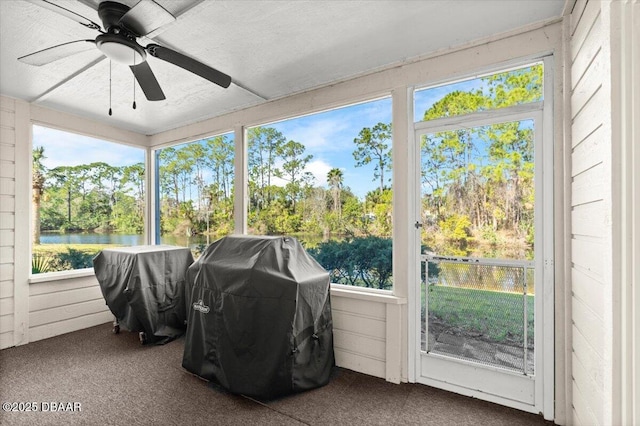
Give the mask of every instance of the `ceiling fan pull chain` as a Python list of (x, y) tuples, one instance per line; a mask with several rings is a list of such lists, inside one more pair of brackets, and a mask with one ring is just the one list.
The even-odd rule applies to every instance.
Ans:
[(109, 113), (108, 111), (109, 116), (112, 116), (112, 107), (111, 109), (112, 103), (112, 62), (110, 59), (109, 63), (110, 63), (109, 71), (110, 69), (109, 78)]
[(135, 98), (136, 92), (136, 84), (135, 65), (136, 65), (135, 61), (136, 57), (136, 53), (137, 52), (133, 51), (133, 62), (134, 64), (132, 69), (133, 71), (133, 108), (135, 111), (136, 107), (136, 102)]

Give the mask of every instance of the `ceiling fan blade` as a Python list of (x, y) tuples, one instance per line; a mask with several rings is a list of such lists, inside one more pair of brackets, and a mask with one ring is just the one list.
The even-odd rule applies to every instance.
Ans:
[(231, 82), (231, 77), (196, 60), (170, 49), (154, 44), (146, 45), (146, 50), (150, 55), (171, 63), (200, 76), (224, 88), (228, 88)]
[(100, 31), (101, 29), (100, 25), (81, 15), (75, 12), (58, 5), (48, 0), (26, 0), (39, 6), (53, 11), (57, 13), (73, 20), (77, 22), (86, 27)]
[(166, 99), (164, 94), (155, 76), (147, 62), (145, 61), (137, 65), (129, 66), (143, 91), (146, 98), (150, 101), (157, 101)]
[(32, 65), (39, 66), (43, 65), (86, 51), (90, 50), (95, 48), (95, 40), (78, 40), (76, 41), (70, 42), (50, 47), (18, 58), (19, 61)]
[(122, 16), (119, 22), (120, 25), (140, 36), (144, 36), (176, 19), (172, 14), (156, 3), (152, 1), (140, 1)]

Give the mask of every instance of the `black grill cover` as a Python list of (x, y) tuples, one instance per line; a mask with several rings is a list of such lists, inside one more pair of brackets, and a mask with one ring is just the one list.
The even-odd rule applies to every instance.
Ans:
[(186, 311), (184, 292), (187, 268), (193, 263), (193, 257), (189, 248), (162, 245), (115, 248), (102, 250), (93, 260), (94, 271), (107, 305), (120, 324), (129, 330), (145, 332), (148, 343), (166, 341), (182, 335), (185, 329)]
[(187, 272), (187, 288), (189, 303), (183, 367), (197, 375), (220, 384), (231, 392), (266, 399), (322, 386), (328, 382), (334, 361), (329, 274), (304, 249), (296, 239), (289, 237), (228, 236), (212, 243)]

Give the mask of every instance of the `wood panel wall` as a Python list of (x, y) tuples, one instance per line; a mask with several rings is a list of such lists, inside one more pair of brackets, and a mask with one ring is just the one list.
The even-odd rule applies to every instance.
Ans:
[(572, 289), (572, 367), (573, 423), (580, 424), (600, 425), (605, 424), (607, 400), (605, 384), (608, 374), (606, 361), (608, 349), (606, 322), (608, 285), (606, 268), (610, 246), (606, 237), (609, 232), (606, 219), (611, 195), (606, 159), (610, 142), (606, 127), (607, 115), (607, 94), (604, 88), (606, 59), (603, 47), (603, 28), (600, 1), (581, 1), (576, 3), (571, 18), (570, 54), (571, 58), (571, 105), (570, 114), (572, 139), (571, 148), (571, 241), (572, 263), (571, 273)]
[(12, 99), (1, 97), (0, 102), (0, 349), (14, 345), (14, 287), (15, 231), (15, 146), (16, 141), (15, 132), (15, 103)]

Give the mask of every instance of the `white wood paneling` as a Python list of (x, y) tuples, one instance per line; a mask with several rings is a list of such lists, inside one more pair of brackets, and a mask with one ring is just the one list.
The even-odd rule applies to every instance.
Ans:
[(7, 146), (15, 146), (15, 129), (12, 127), (7, 127), (5, 123), (0, 123), (0, 144)]
[(78, 317), (74, 317), (40, 326), (34, 327), (29, 329), (29, 340), (31, 342), (48, 338), (98, 325), (113, 321), (113, 316), (109, 310), (95, 313)]
[(12, 230), (15, 229), (15, 214), (12, 212), (0, 212), (0, 229)]
[(51, 337), (113, 320), (113, 316), (107, 307), (100, 288), (95, 276), (90, 275), (52, 281), (35, 283), (30, 285), (29, 306), (29, 340), (32, 341)]
[(601, 76), (603, 71), (603, 61), (602, 54), (599, 52), (590, 64), (588, 68), (582, 76), (579, 76), (580, 79), (573, 91), (571, 99), (571, 117), (573, 118), (582, 111), (583, 107), (588, 103), (595, 94), (602, 86)]
[(353, 353), (359, 354), (363, 356), (384, 362), (385, 360), (385, 351), (386, 351), (384, 339), (378, 339), (352, 332), (341, 330), (337, 328), (333, 328), (334, 342), (334, 347), (337, 349), (341, 349)]
[(55, 307), (72, 305), (83, 302), (98, 299), (103, 299), (102, 293), (97, 283), (94, 286), (62, 291), (62, 290), (40, 295), (30, 296), (29, 304), (30, 312), (35, 312), (48, 309)]
[[(572, 423), (578, 425), (599, 425), (598, 421), (593, 413), (592, 409), (586, 401), (582, 391), (574, 380), (572, 389), (574, 413)], [(586, 389), (587, 394), (592, 390)]]
[(11, 212), (15, 211), (15, 199), (13, 196), (9, 195), (0, 195), (0, 212)]
[(2, 349), (13, 346), (13, 331), (10, 332), (0, 333), (0, 349)]
[(356, 299), (351, 297), (338, 297), (333, 295), (331, 299), (332, 308), (334, 343), (334, 351), (336, 355), (336, 362), (338, 366), (373, 375), (377, 377), (386, 378), (386, 304), (382, 302), (376, 302)]
[(0, 281), (0, 299), (5, 298), (13, 297), (13, 291), (14, 293), (13, 285), (13, 281), (11, 280), (2, 280), (4, 281)]
[(10, 298), (6, 298), (0, 299), (0, 314), (3, 315), (8, 315), (13, 314), (14, 310), (14, 306), (13, 297), (8, 297)]
[(572, 288), (573, 295), (591, 309), (592, 312), (597, 316), (599, 321), (603, 322), (605, 313), (603, 303), (605, 289), (603, 283), (585, 269), (584, 269), (577, 266), (572, 269), (572, 280), (574, 284)]
[(609, 97), (610, 93), (610, 79), (608, 75), (607, 31), (602, 11), (603, 2), (590, 0), (576, 5), (571, 16), (573, 35), (570, 41), (571, 71), (571, 109), (568, 115), (571, 121), (572, 171), (571, 199), (572, 315), (572, 393), (573, 414), (572, 423), (600, 425), (610, 424), (610, 403), (605, 386), (610, 370), (610, 307), (608, 303), (611, 294), (610, 277), (611, 246), (610, 242), (611, 224), (610, 220), (611, 192), (611, 146)]
[[(0, 140), (0, 161), (8, 161), (12, 162), (15, 161), (15, 148), (13, 144), (5, 143), (4, 138)], [(3, 132), (6, 128), (2, 128)]]
[(14, 127), (15, 119), (15, 115), (14, 111), (2, 108), (1, 110), (0, 108), (0, 125), (1, 125), (6, 128), (13, 129)]
[(601, 367), (602, 359), (599, 354), (595, 351), (580, 331), (574, 327), (573, 340), (573, 345), (574, 349), (573, 356), (580, 360), (580, 361), (596, 385), (593, 390), (602, 394), (604, 390), (604, 378), (603, 371)]
[(384, 378), (385, 376), (385, 362), (383, 361), (371, 358), (362, 354), (348, 351), (338, 348), (334, 348), (335, 358), (337, 366), (370, 375), (375, 377)]
[(65, 292), (69, 290), (75, 290), (90, 287), (97, 287), (98, 285), (97, 281), (94, 275), (91, 275), (83, 277), (54, 280), (34, 283), (35, 278), (32, 279), (30, 289), (30, 297), (41, 295), (45, 295), (58, 292)]
[(598, 18), (592, 25), (585, 40), (581, 43), (575, 39), (571, 43), (573, 52), (579, 46), (572, 67), (572, 90), (580, 83), (590, 64), (599, 53), (602, 47), (601, 43), (602, 35), (600, 21)]
[(99, 313), (109, 312), (104, 300), (101, 298), (82, 302), (65, 305), (38, 311), (32, 311), (29, 316), (29, 320), (30, 328), (33, 329), (43, 325), (61, 322), (71, 319), (82, 318)]
[(602, 112), (602, 105), (604, 101), (604, 97), (603, 92), (599, 90), (580, 111), (574, 119), (571, 127), (573, 143), (574, 147), (597, 129), (598, 127), (602, 125), (602, 120), (601, 116)]
[(15, 121), (15, 100), (0, 96), (0, 350), (14, 345), (14, 338), (15, 308), (14, 297), (15, 225), (14, 217), (15, 211), (15, 146), (16, 142)]
[(9, 178), (0, 178), (0, 194), (9, 195), (15, 195), (15, 189), (14, 180)]
[(336, 297), (332, 295), (332, 309), (342, 311), (361, 316), (384, 321), (386, 314), (385, 303), (373, 303), (369, 301), (354, 299), (343, 297)]
[(364, 317), (360, 315), (356, 315), (350, 312), (341, 311), (334, 308), (332, 312), (334, 328), (342, 330), (349, 330), (357, 334), (384, 340), (386, 333), (385, 327), (386, 323), (384, 319), (375, 319)]
[(572, 206), (574, 206), (603, 200), (605, 196), (605, 184), (604, 180), (605, 176), (605, 172), (602, 163), (596, 165), (574, 177), (571, 187), (572, 193)]
[[(583, 389), (598, 389), (600, 393), (604, 393), (604, 387), (596, 384), (589, 372), (582, 363), (578, 357), (574, 354), (572, 361), (573, 371), (573, 378), (578, 388)], [(585, 392), (582, 396), (584, 397), (587, 404), (591, 410), (594, 416), (597, 420), (597, 424), (604, 424), (604, 414), (603, 412), (604, 408), (602, 402), (596, 399), (598, 396), (598, 392)]]
[(10, 332), (13, 330), (13, 315), (11, 314), (9, 315), (0, 315), (0, 334)]
[(599, 239), (595, 238), (579, 237), (574, 237), (572, 240), (571, 246), (573, 257), (573, 262), (574, 268), (580, 268), (589, 272), (596, 279), (601, 282), (602, 282), (604, 274), (602, 254), (605, 249), (604, 243)]
[(573, 208), (571, 213), (572, 229), (572, 234), (575, 236), (587, 236), (597, 238), (602, 238), (605, 232), (603, 207), (601, 202), (591, 202), (593, 203), (580, 204)]
[(605, 154), (605, 150), (604, 131), (603, 127), (598, 127), (597, 129), (575, 147), (572, 152), (572, 168), (571, 172), (573, 177), (580, 174), (602, 162), (602, 159)]

